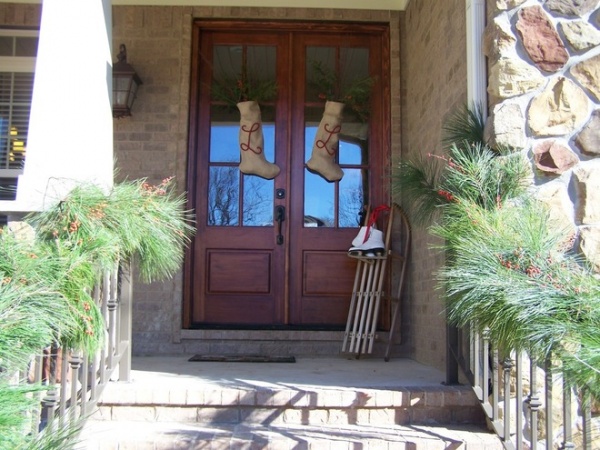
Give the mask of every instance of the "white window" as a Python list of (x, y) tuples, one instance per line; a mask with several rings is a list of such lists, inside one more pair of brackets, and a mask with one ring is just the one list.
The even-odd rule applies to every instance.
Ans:
[(16, 193), (17, 178), (22, 173), (26, 153), (28, 129), (32, 98), (35, 64), (35, 59), (37, 52), (39, 31), (27, 30), (0, 29), (0, 200), (14, 200)]

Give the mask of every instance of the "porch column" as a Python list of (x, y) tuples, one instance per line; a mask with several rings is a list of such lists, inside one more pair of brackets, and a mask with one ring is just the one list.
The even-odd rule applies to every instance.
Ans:
[[(480, 104), (485, 117), (487, 108), (487, 93), (486, 62), (483, 50), (483, 38), (485, 23), (485, 0), (466, 0), (466, 35), (467, 69), (467, 99), (469, 108)], [(460, 329), (447, 323), (446, 328), (446, 385), (454, 385), (459, 383), (459, 359), (461, 355)]]
[(485, 0), (466, 0), (466, 24), (467, 62), (468, 102), (469, 108), (473, 105), (481, 105), (483, 111), (487, 111), (487, 90), (486, 61), (483, 49), (483, 40), (485, 24)]
[(23, 174), (19, 177), (16, 201), (19, 211), (39, 211), (61, 199), (76, 185), (82, 182), (91, 182), (109, 189), (113, 182), (113, 120), (111, 108), (112, 84), (112, 67), (111, 44), (112, 39), (111, 0), (43, 0), (40, 35), (35, 74), (26, 158)]

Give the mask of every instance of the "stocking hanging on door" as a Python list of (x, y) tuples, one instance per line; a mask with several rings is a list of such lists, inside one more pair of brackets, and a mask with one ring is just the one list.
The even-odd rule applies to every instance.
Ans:
[(266, 179), (271, 179), (277, 176), (281, 169), (276, 165), (267, 161), (264, 155), (264, 138), (262, 128), (261, 113), (259, 105), (256, 101), (245, 101), (237, 104), (240, 114), (239, 145), (240, 145), (241, 161), (239, 168), (242, 173), (248, 174), (257, 175)]
[(341, 130), (342, 116), (342, 112), (345, 105), (339, 102), (327, 101), (325, 105), (325, 110), (316, 134), (311, 157), (307, 163), (309, 169), (318, 173), (331, 182), (341, 180), (344, 174), (342, 170), (335, 161), (339, 146), (339, 134)]

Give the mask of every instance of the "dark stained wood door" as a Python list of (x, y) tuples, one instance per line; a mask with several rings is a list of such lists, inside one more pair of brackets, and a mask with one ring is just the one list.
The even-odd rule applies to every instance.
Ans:
[[(386, 26), (284, 22), (277, 23), (198, 21), (194, 28), (188, 173), (188, 194), (197, 219), (197, 234), (186, 258), (184, 326), (189, 327), (272, 328), (309, 328), (332, 329), (343, 327), (346, 320), (356, 263), (345, 254), (358, 230), (364, 205), (387, 203), (388, 193), (384, 174), (389, 161), (388, 34)], [(320, 74), (330, 76), (342, 91), (358, 80), (368, 78), (373, 82), (370, 98), (361, 113), (348, 108), (344, 111), (336, 160), (343, 172), (343, 179), (332, 182), (306, 167), (324, 107), (323, 82), (316, 86)], [(260, 102), (265, 164), (277, 164), (280, 173), (271, 179), (240, 172), (239, 111), (226, 105), (223, 94), (232, 94), (228, 86), (242, 87), (251, 81), (274, 81), (278, 89), (275, 97)]]

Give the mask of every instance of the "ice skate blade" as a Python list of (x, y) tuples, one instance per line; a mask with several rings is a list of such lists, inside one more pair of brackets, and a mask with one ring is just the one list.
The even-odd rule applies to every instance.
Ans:
[(348, 251), (348, 255), (352, 256), (375, 257), (382, 256), (386, 253), (384, 248), (374, 248), (372, 249), (351, 249)]

